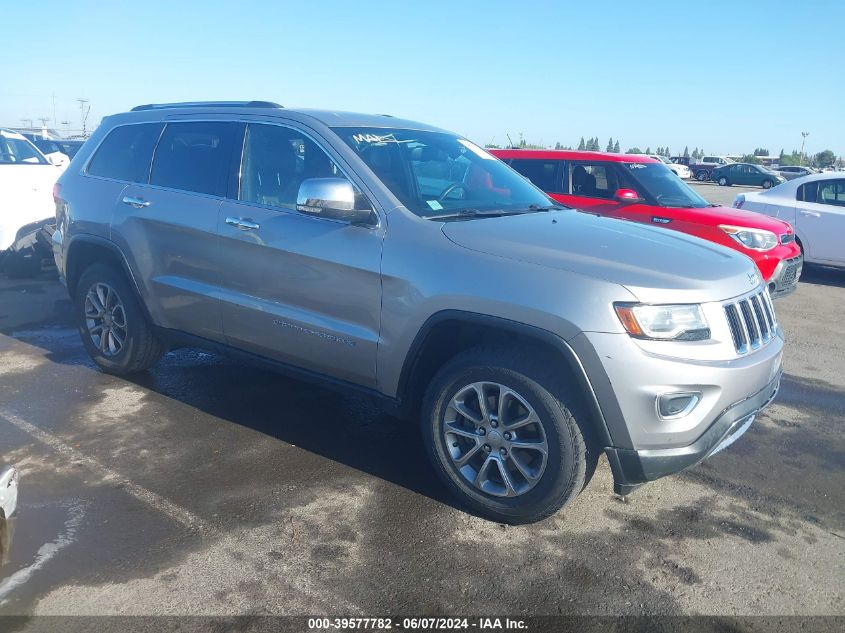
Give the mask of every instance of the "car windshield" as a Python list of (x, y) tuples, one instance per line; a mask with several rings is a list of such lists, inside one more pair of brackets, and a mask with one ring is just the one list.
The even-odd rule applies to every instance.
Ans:
[(412, 212), (423, 217), (440, 216), (460, 213), (468, 217), (486, 212), (517, 213), (547, 208), (556, 205), (552, 200), (523, 177), (493, 156), (469, 141), (448, 133), (391, 128), (334, 127), (333, 131), (358, 154), (393, 194)]
[(665, 164), (673, 164), (669, 159), (663, 156), (661, 156), (657, 158)]
[(0, 131), (0, 164), (48, 164), (44, 158), (30, 142), (22, 138), (17, 138)]
[(666, 207), (678, 207), (701, 208), (709, 206), (709, 203), (700, 196), (680, 179), (677, 175), (663, 164), (653, 163), (624, 163), (628, 173), (632, 176), (638, 187), (655, 200), (658, 205)]

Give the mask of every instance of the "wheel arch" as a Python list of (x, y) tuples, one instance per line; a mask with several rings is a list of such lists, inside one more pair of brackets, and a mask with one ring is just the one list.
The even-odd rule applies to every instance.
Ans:
[(537, 346), (543, 350), (553, 359), (563, 359), (563, 370), (577, 383), (578, 391), (589, 414), (591, 426), (596, 431), (596, 438), (604, 447), (612, 444), (606, 421), (597, 397), (583, 364), (577, 354), (564, 339), (544, 329), (499, 317), (458, 310), (446, 310), (437, 313), (428, 318), (415, 337), (407, 353), (399, 378), (397, 393), (403, 415), (408, 416), (419, 410), (425, 391), (433, 376), (442, 365), (462, 351), (482, 344), (499, 343)]
[[(68, 246), (65, 262), (65, 277), (69, 294), (75, 296), (77, 284), (84, 271), (94, 263), (107, 263), (122, 271), (126, 276), (137, 297), (141, 300), (141, 293), (124, 254), (116, 244), (108, 239), (93, 235), (79, 234), (74, 237)], [(143, 301), (139, 302), (146, 313), (146, 307)]]

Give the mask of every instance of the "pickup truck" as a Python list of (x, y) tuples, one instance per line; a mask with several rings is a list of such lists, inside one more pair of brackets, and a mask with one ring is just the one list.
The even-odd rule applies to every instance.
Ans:
[(703, 182), (711, 180), (713, 169), (736, 162), (729, 158), (722, 156), (703, 156), (699, 161), (689, 164), (689, 168), (696, 180)]

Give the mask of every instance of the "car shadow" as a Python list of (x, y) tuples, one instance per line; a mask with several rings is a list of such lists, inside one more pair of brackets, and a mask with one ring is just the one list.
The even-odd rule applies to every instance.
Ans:
[(800, 283), (807, 283), (841, 288), (845, 288), (845, 269), (836, 268), (812, 264), (805, 263), (801, 274)]
[[(152, 370), (121, 379), (162, 397), (188, 405), (207, 415), (244, 427), (395, 484), (463, 511), (436, 476), (425, 453), (419, 427), (415, 421), (401, 420), (390, 414), (377, 398), (355, 392), (339, 391), (296, 379), (223, 353), (184, 348), (171, 351)], [(71, 314), (71, 303), (62, 287), (48, 279), (14, 282), (3, 279), (0, 283), (0, 333), (42, 349), (46, 359), (58, 364), (89, 367), (93, 371), (98, 371), (80, 343)]]

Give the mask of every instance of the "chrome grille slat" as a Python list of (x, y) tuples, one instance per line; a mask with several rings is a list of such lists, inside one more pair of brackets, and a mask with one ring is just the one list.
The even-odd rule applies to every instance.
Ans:
[(763, 313), (761, 300), (759, 295), (758, 295), (751, 298), (753, 310), (761, 335), (762, 342), (768, 341), (770, 337), (770, 330), (768, 322)]
[(745, 354), (757, 349), (766, 344), (775, 337), (777, 330), (777, 322), (769, 294), (767, 289), (763, 288), (755, 293), (723, 305), (726, 318), (736, 351), (740, 354)]

